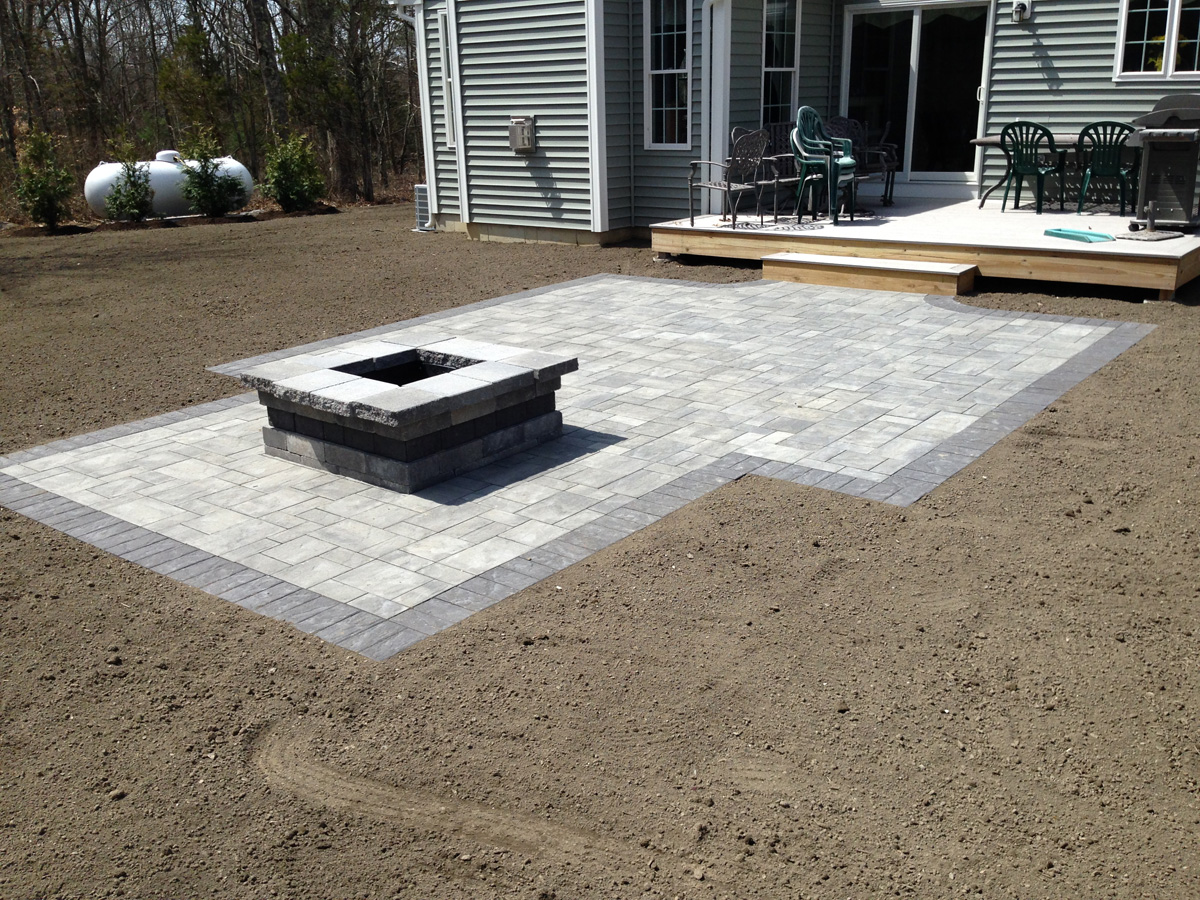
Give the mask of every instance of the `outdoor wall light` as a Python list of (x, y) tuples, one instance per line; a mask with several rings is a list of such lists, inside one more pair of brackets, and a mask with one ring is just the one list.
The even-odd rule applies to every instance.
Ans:
[(1011, 12), (1011, 19), (1014, 24), (1031, 18), (1032, 8), (1032, 0), (1014, 0)]

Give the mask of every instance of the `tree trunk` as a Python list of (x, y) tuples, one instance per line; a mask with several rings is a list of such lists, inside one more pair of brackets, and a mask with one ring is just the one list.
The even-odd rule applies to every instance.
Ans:
[(0, 0), (0, 140), (3, 150), (9, 157), (14, 167), (17, 161), (16, 142), (16, 93), (13, 83), (15, 61), (12, 57), (15, 52), (16, 37), (8, 13), (7, 6)]
[(271, 131), (277, 134), (287, 129), (289, 122), (287, 106), (281, 76), (279, 70), (272, 26), (266, 0), (247, 0), (247, 6), (252, 32), (252, 37), (264, 85), (269, 120), (268, 124)]

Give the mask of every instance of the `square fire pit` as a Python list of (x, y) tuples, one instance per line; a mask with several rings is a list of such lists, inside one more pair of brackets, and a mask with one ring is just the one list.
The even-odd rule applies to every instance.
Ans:
[(578, 369), (577, 359), (538, 351), (455, 338), (417, 345), (404, 343), (401, 337), (356, 342), (336, 349), (301, 354), (258, 366), (241, 373), (241, 380), (258, 391), (259, 400), (267, 409), (269, 425), (263, 429), (265, 453), (408, 494), (554, 438), (562, 433), (562, 417), (555, 407), (555, 392), (561, 385), (561, 375)]

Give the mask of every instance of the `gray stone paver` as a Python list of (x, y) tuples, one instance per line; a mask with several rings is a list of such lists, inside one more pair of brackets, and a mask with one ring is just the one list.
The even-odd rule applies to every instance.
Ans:
[(155, 570), (379, 660), (589, 555), (748, 471), (903, 506), (918, 499), (1057, 397), (1149, 332), (1143, 325), (972, 309), (947, 298), (764, 282), (724, 286), (599, 275), (215, 368), (231, 375), (271, 361), (282, 373), (298, 352), (326, 351), (334, 361), (347, 343), (388, 340), (409, 344), (463, 338), (579, 357), (580, 370), (565, 377), (558, 396), (566, 427), (562, 438), (413, 495), (403, 495), (264, 455), (260, 430), (266, 415), (250, 393), (30, 449), (0, 460), (0, 504)]

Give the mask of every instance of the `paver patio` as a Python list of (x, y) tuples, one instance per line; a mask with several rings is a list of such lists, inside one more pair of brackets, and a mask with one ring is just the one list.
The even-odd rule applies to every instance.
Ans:
[[(559, 397), (564, 437), (415, 494), (402, 494), (264, 455), (261, 433), (267, 415), (251, 393), (0, 457), (0, 504), (125, 558), (380, 660), (626, 536), (724, 483), (751, 472), (903, 506), (912, 503), (1150, 331), (1150, 326), (973, 309), (944, 298), (766, 282), (721, 285), (597, 275), (316, 344), (304, 351), (389, 336), (422, 344), (456, 336), (578, 356), (580, 371), (564, 377)], [(214, 368), (230, 375), (301, 350), (295, 348)]]

